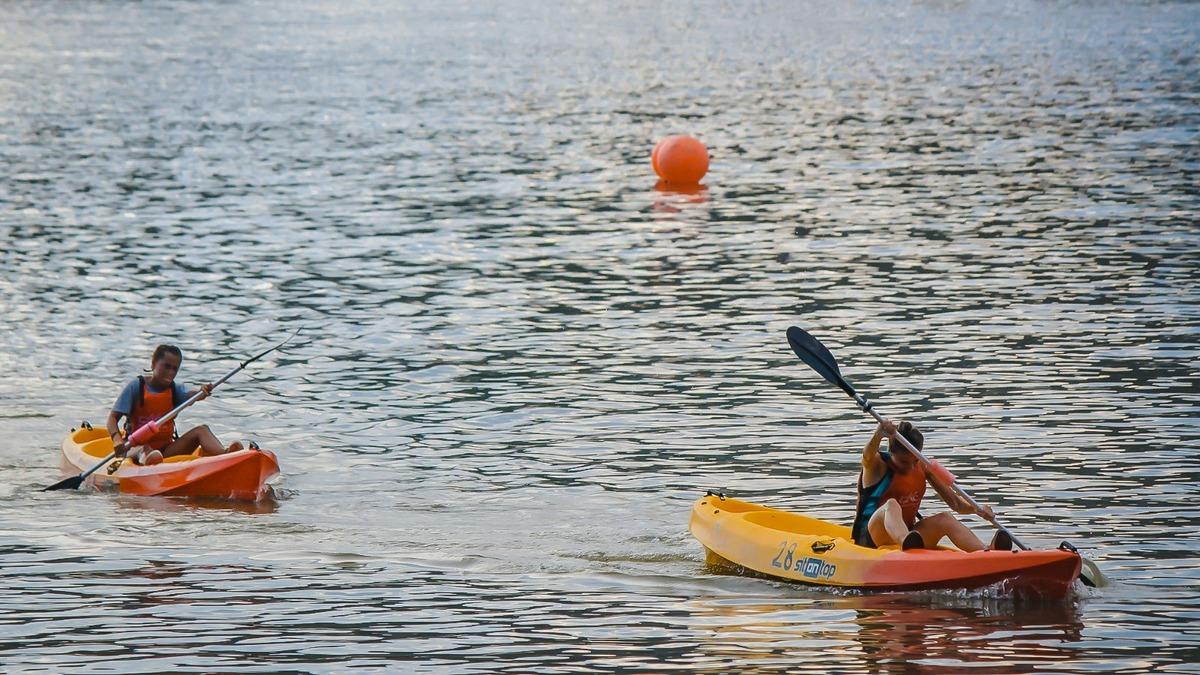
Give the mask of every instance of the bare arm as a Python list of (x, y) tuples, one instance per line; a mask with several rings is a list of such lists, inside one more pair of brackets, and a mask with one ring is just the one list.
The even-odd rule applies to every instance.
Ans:
[(931, 472), (926, 472), (928, 483), (932, 486), (939, 496), (951, 509), (957, 513), (966, 515), (975, 514), (975, 509), (958, 495), (953, 489), (944, 483), (941, 479)]
[(964, 515), (978, 515), (989, 520), (994, 518), (994, 511), (986, 505), (982, 505), (980, 510), (976, 510), (967, 499), (960, 496), (953, 488), (932, 472), (927, 472), (927, 481), (934, 489), (942, 500), (956, 513)]
[(885, 436), (890, 437), (896, 432), (896, 425), (889, 420), (882, 420), (873, 435), (864, 448), (862, 457), (863, 475), (863, 485), (872, 485), (879, 481), (886, 470), (886, 466), (879, 452), (880, 443)]
[(106, 429), (114, 445), (114, 452), (119, 456), (123, 456), (126, 449), (123, 437), (120, 432), (119, 425), (121, 415), (111, 410), (106, 421)]
[(186, 398), (189, 399), (199, 393), (204, 393), (198, 400), (204, 400), (210, 395), (213, 388), (213, 383), (206, 383), (197, 389), (191, 390), (186, 392)]

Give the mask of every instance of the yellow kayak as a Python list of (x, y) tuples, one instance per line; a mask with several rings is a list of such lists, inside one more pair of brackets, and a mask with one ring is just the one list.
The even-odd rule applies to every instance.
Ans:
[(709, 493), (694, 503), (688, 528), (705, 549), (707, 564), (720, 567), (740, 568), (783, 579), (819, 585), (880, 590), (910, 590), (932, 588), (973, 588), (1001, 584), (1006, 591), (1059, 598), (1067, 595), (1081, 570), (1081, 557), (1073, 550), (988, 551), (966, 552), (950, 547), (903, 551), (896, 547), (867, 548), (853, 543), (850, 527)]

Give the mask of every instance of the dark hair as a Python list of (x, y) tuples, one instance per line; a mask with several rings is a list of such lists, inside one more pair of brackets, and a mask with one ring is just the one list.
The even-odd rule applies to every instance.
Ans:
[(179, 358), (181, 362), (183, 357), (181, 350), (176, 345), (163, 344), (159, 344), (155, 350), (152, 357), (152, 364), (157, 363), (158, 360), (167, 354), (173, 354)]
[[(923, 435), (915, 425), (907, 421), (900, 423), (897, 429), (900, 435), (904, 436), (917, 450), (923, 450)], [(893, 445), (898, 449), (908, 450), (901, 443), (897, 442)]]

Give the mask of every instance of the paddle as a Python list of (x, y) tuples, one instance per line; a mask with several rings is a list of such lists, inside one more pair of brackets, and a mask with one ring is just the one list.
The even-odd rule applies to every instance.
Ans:
[[(803, 329), (793, 326), (787, 330), (788, 342), (797, 356), (825, 379), (839, 387), (858, 403), (860, 408), (874, 417), (877, 421), (882, 422), (884, 418), (874, 410), (872, 404), (852, 387), (841, 374), (835, 358), (823, 344)], [(915, 455), (925, 468), (944, 478), (954, 492), (979, 511), (981, 506), (953, 480), (953, 476), (930, 461), (902, 435), (897, 434), (894, 438)], [(1094, 563), (1081, 555), (1082, 566), (1080, 579), (1086, 584), (1093, 587), (1106, 585), (1107, 581)], [(985, 518), (995, 527), (1008, 533), (1016, 545), (1023, 550), (1030, 549), (1001, 524), (996, 517)], [(1073, 551), (1077, 550), (1068, 541), (1060, 546)]]
[[(205, 393), (201, 390), (157, 420), (148, 422), (132, 433), (125, 443), (126, 447), (133, 447), (141, 444), (148, 438), (158, 431), (161, 426), (171, 421), (181, 412), (199, 400)], [(66, 479), (42, 489), (45, 491), (50, 491), (66, 489), (76, 489), (92, 474), (104, 466), (116, 456), (116, 449), (97, 464), (81, 474)], [(246, 360), (215, 382), (209, 392), (228, 380), (251, 363), (291, 341), (300, 332), (298, 330), (282, 342)]]

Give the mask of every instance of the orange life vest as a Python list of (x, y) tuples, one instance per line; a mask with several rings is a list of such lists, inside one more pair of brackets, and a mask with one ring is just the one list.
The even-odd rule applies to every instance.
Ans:
[(927, 487), (926, 473), (922, 465), (918, 463), (908, 473), (897, 473), (890, 466), (891, 481), (880, 497), (880, 505), (890, 499), (895, 498), (901, 507), (905, 523), (910, 529), (915, 525), (919, 508)]
[[(174, 383), (161, 392), (152, 392), (144, 377), (138, 377), (142, 388), (140, 399), (134, 401), (133, 409), (127, 417), (126, 433), (127, 437), (146, 423), (157, 420), (168, 413), (176, 406), (175, 401)], [(147, 440), (145, 445), (151, 448), (160, 450), (174, 440), (174, 420), (160, 426), (158, 431)]]
[(864, 486), (861, 472), (858, 483), (858, 502), (856, 508), (856, 515), (852, 529), (852, 538), (861, 545), (869, 542), (873, 546), (866, 525), (876, 510), (890, 499), (896, 499), (902, 510), (903, 518), (908, 529), (913, 528), (917, 520), (919, 508), (927, 487), (926, 472), (922, 465), (918, 463), (910, 471), (903, 473), (897, 471), (889, 453), (880, 451), (880, 456), (887, 467), (883, 477), (871, 486)]

